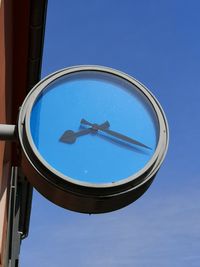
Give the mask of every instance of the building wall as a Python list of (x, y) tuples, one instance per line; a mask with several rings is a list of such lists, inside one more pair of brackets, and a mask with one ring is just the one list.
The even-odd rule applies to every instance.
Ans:
[[(0, 123), (11, 123), (11, 91), (12, 83), (11, 79), (12, 73), (12, 65), (11, 67), (10, 62), (12, 55), (8, 53), (12, 42), (11, 21), (11, 13), (10, 4), (8, 0), (6, 4), (4, 0), (0, 1)], [(10, 169), (11, 159), (11, 145), (4, 142), (5, 141), (0, 141), (0, 266), (3, 266), (3, 258), (5, 251), (6, 238), (7, 230), (7, 219), (9, 188)], [(8, 7), (7, 12), (5, 11)]]
[[(19, 108), (29, 90), (37, 83), (40, 78), (41, 62), (42, 57), (43, 41), (45, 24), (47, 0), (22, 0), (18, 1), (10, 0), (0, 0), (0, 123), (16, 124)], [(0, 267), (6, 267), (5, 259), (7, 243), (7, 234), (8, 212), (11, 166), (20, 166), (20, 151), (17, 142), (10, 142), (0, 141)]]
[[(29, 90), (39, 81), (40, 77), (43, 43), (46, 14), (47, 0), (22, 0), (18, 1), (10, 0), (0, 0), (0, 123), (12, 124), (16, 124), (19, 108)], [(17, 142), (10, 142), (0, 141), (0, 267), (4, 267), (7, 266), (6, 259), (6, 247), (8, 247), (7, 237), (8, 229), (9, 192), (10, 188), (10, 184), (11, 166), (20, 166), (20, 149), (18, 146)], [(25, 199), (22, 200), (26, 203), (31, 200), (30, 195)]]
[[(17, 119), (19, 108), (27, 92), (27, 74), (28, 54), (29, 32), (29, 9), (30, 1), (24, 0), (19, 1), (5, 0), (1, 0), (0, 3), (0, 123), (15, 124)], [(7, 227), (8, 219), (9, 197), (11, 166), (19, 166), (19, 157), (17, 153), (17, 144), (14, 142), (10, 142), (0, 141), (0, 266), (6, 266), (5, 259), (7, 245)]]

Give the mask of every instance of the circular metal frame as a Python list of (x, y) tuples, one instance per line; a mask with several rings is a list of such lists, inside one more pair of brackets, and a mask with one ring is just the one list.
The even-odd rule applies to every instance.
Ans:
[[(122, 207), (132, 202), (144, 193), (154, 178), (165, 156), (168, 146), (169, 134), (167, 121), (164, 113), (159, 103), (149, 90), (143, 85), (135, 79), (124, 73), (110, 68), (99, 66), (76, 66), (55, 72), (38, 83), (30, 92), (27, 96), (21, 108), (18, 123), (18, 134), (22, 149), (22, 166), (30, 182), (46, 197), (55, 203), (66, 208), (80, 212), (93, 213), (97, 213), (111, 211)], [(108, 73), (121, 78), (134, 85), (148, 100), (151, 104), (157, 116), (159, 127), (159, 136), (156, 149), (151, 159), (140, 171), (129, 177), (113, 183), (98, 184), (79, 181), (66, 176), (56, 170), (45, 161), (37, 150), (32, 138), (30, 128), (30, 117), (33, 106), (42, 91), (50, 84), (63, 76), (84, 71), (92, 71)]]

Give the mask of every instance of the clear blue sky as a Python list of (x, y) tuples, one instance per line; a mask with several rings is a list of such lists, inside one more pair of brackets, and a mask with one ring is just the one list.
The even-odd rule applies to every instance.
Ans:
[(42, 72), (43, 77), (52, 72), (65, 67), (82, 64), (96, 64), (112, 67), (128, 73), (146, 85), (156, 96), (162, 105), (167, 116), (170, 128), (170, 144), (167, 157), (154, 182), (148, 191), (137, 201), (124, 209), (107, 214), (89, 216), (65, 210), (51, 203), (35, 191), (34, 194), (29, 237), (22, 244), (20, 262), (22, 267), (98, 267), (102, 266), (109, 267), (200, 267), (200, 161), (199, 157), (200, 145), (200, 14), (200, 0), (123, 0), (87, 0), (83, 1), (71, 0), (49, 0)]

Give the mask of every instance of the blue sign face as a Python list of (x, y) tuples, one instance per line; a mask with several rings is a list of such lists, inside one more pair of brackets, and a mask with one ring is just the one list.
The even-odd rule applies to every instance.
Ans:
[(31, 111), (30, 122), (30, 128), (33, 141), (36, 148), (40, 155), (49, 166), (66, 177), (69, 177), (75, 180), (95, 184), (99, 184), (114, 183), (127, 178), (137, 173), (144, 168), (149, 162), (154, 154), (158, 143), (159, 133), (159, 125), (157, 116), (152, 104), (146, 95), (132, 83), (124, 78), (114, 74), (101, 71), (86, 71), (78, 71), (64, 76), (49, 84), (40, 94), (37, 98)]

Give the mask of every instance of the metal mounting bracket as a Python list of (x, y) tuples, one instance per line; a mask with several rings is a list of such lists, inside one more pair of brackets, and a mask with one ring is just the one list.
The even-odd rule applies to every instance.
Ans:
[(12, 267), (19, 267), (19, 257), (21, 241), (28, 235), (31, 208), (32, 194), (32, 187), (26, 179), (24, 175), (20, 171), (19, 167), (12, 167), (11, 176), (10, 190), (10, 194), (8, 214), (8, 225), (7, 248), (7, 265), (5, 266)]
[(0, 124), (0, 140), (15, 140), (17, 135), (16, 134), (16, 127), (17, 129), (16, 125)]

